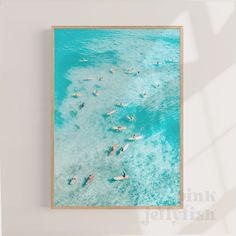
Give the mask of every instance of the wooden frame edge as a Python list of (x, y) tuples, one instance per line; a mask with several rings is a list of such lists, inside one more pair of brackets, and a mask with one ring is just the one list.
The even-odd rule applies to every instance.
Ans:
[(184, 126), (183, 128), (184, 109), (184, 84), (183, 80), (184, 74), (184, 43), (184, 31), (183, 26), (182, 26), (179, 28), (180, 32), (180, 209), (183, 209), (184, 207), (184, 195), (183, 191), (184, 185), (184, 176), (183, 157), (183, 134)]
[(88, 26), (84, 25), (85, 26), (76, 26), (70, 25), (72, 26), (58, 25), (52, 25), (51, 28), (52, 30), (57, 29), (97, 29), (95, 28), (100, 29), (178, 29), (183, 29), (183, 26), (181, 25), (174, 25), (164, 26), (166, 25), (158, 26), (154, 26), (156, 25), (150, 26), (140, 25), (135, 26), (119, 25), (113, 25), (109, 26), (101, 25), (95, 26), (97, 25), (91, 26), (92, 25)]
[(51, 197), (50, 200), (51, 198), (50, 206), (51, 204), (51, 209), (53, 209), (55, 208), (54, 193), (54, 30), (55, 29), (51, 28), (51, 40), (52, 40), (51, 44), (52, 48), (51, 52), (52, 60), (52, 73), (51, 90)]
[[(184, 106), (183, 101), (184, 91), (183, 93), (184, 85), (183, 81), (184, 69), (183, 37), (184, 32), (183, 31), (184, 27), (182, 25), (164, 26), (126, 26), (128, 25), (120, 26), (60, 26), (52, 25), (51, 28), (52, 52), (51, 50), (52, 56), (52, 73), (51, 84), (52, 88), (51, 93), (51, 196), (51, 200), (50, 205), (51, 209), (101, 209), (105, 210), (114, 209), (121, 209), (125, 210), (132, 209), (154, 209), (159, 210), (184, 209), (184, 198), (183, 194), (184, 182), (183, 154), (183, 124)], [(180, 205), (178, 206), (55, 206), (54, 195), (55, 190), (54, 185), (55, 185), (54, 180), (54, 77), (55, 71), (54, 64), (55, 34), (54, 36), (55, 29), (76, 29), (74, 28), (83, 29), (94, 29), (98, 28), (99, 29), (180, 29)]]

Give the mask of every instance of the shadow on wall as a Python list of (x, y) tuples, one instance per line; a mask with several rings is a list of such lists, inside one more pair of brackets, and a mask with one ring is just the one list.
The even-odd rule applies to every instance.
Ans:
[[(191, 2), (160, 1), (161, 8), (156, 8), (155, 22), (165, 22), (165, 26), (171, 24), (179, 14), (186, 11), (189, 13), (199, 58), (195, 61), (184, 65), (184, 85), (185, 101), (203, 88), (217, 76), (222, 73), (235, 62), (235, 56), (232, 50), (235, 46), (236, 38), (236, 34), (231, 32), (235, 29), (236, 15), (235, 8), (231, 15), (221, 30), (216, 36), (213, 32), (212, 27), (207, 9), (206, 3), (202, 2), (195, 3)], [(41, 45), (41, 74), (42, 79), (40, 88), (43, 96), (43, 104), (46, 104), (47, 108), (44, 113), (42, 119), (44, 129), (40, 145), (45, 154), (42, 157), (42, 165), (41, 167), (44, 171), (42, 177), (44, 181), (40, 187), (42, 195), (41, 205), (46, 208), (50, 208), (50, 146), (51, 140), (50, 136), (51, 118), (51, 108), (48, 102), (51, 97), (51, 74), (52, 70), (51, 51), (51, 32), (49, 31), (42, 31), (40, 35), (42, 44)], [(140, 222), (137, 215), (134, 210), (116, 210), (115, 214), (113, 210), (102, 210), (102, 216), (97, 218), (97, 224), (101, 223), (105, 221), (109, 223), (104, 233), (104, 229), (97, 229), (99, 235), (100, 230), (104, 235), (111, 235), (115, 230), (117, 235), (126, 233), (133, 234), (141, 234)], [(217, 220), (212, 222), (202, 222), (196, 221), (184, 227), (179, 233), (202, 233), (215, 224), (219, 220), (224, 219), (231, 209), (235, 208), (234, 200), (236, 196), (236, 189), (225, 192), (224, 196), (210, 208), (216, 212)], [(88, 231), (94, 232), (86, 223), (89, 217), (97, 217), (97, 210), (82, 211), (84, 220), (83, 222)], [(199, 150), (199, 155), (202, 153)], [(198, 159), (198, 156), (193, 157)], [(187, 34), (186, 30), (184, 33)]]

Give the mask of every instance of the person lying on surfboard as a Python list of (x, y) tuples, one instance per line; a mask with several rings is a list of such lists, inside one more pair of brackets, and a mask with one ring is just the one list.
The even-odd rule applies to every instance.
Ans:
[(93, 175), (89, 175), (87, 181), (86, 185), (87, 184), (88, 184), (92, 182), (95, 176), (95, 174)]
[(94, 97), (95, 96), (99, 96), (101, 94), (96, 90), (94, 91), (93, 92)]
[(83, 95), (80, 93), (74, 93), (73, 92), (72, 97), (81, 97)]
[(130, 144), (125, 144), (125, 146), (120, 149), (120, 154), (124, 153), (127, 149), (129, 145)]
[(112, 68), (110, 69), (110, 73), (114, 74), (116, 71), (116, 69)]
[(130, 116), (128, 115), (126, 116), (129, 121), (136, 121), (135, 117), (134, 116)]
[(115, 110), (113, 110), (111, 111), (105, 114), (107, 114), (107, 116), (110, 116), (118, 111)]
[(126, 103), (124, 103), (120, 102), (122, 103), (116, 103), (115, 105), (119, 107), (127, 107), (129, 105)]
[(129, 178), (129, 176), (124, 173), (123, 175), (114, 177), (113, 179), (119, 181), (124, 180)]
[(126, 127), (124, 126), (116, 126), (112, 127), (113, 130), (118, 131), (122, 131), (126, 130)]
[(139, 140), (143, 138), (143, 136), (137, 135), (135, 134), (131, 137), (127, 139), (131, 141)]
[(116, 153), (117, 148), (117, 144), (113, 144), (111, 148), (110, 156), (114, 155), (115, 151)]
[(72, 185), (76, 183), (78, 179), (78, 176), (74, 176), (69, 180), (69, 184)]

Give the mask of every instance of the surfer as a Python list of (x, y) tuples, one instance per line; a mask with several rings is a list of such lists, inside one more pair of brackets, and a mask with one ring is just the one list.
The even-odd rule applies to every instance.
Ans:
[(143, 138), (143, 136), (139, 136), (135, 134), (131, 137), (127, 139), (131, 141), (139, 140)]
[(116, 103), (115, 105), (119, 107), (127, 107), (129, 105), (126, 103)]
[(160, 86), (158, 82), (155, 82), (153, 85), (154, 88), (158, 88)]
[(126, 116), (129, 121), (136, 121), (135, 117), (133, 116), (127, 116), (129, 115)]
[(124, 171), (123, 175), (114, 177), (113, 179), (119, 181), (124, 180), (129, 178), (128, 174), (127, 176), (125, 172)]
[(72, 185), (76, 183), (78, 179), (78, 176), (74, 176), (69, 180), (69, 184)]
[(143, 96), (143, 98), (146, 98), (148, 94), (146, 93), (148, 92), (144, 91)]
[(84, 101), (79, 107), (79, 109), (82, 109), (85, 105)]
[(93, 93), (94, 96), (99, 96), (100, 94), (96, 89)]
[(113, 110), (111, 111), (107, 113), (105, 113), (109, 116), (110, 116), (118, 111), (114, 110)]
[(126, 129), (126, 127), (124, 126), (115, 126), (111, 128), (114, 130), (119, 131), (127, 130)]
[(88, 184), (92, 182), (95, 176), (96, 175), (89, 175), (87, 181)]
[(80, 93), (73, 93), (72, 96), (75, 97), (81, 97), (83, 95)]
[(114, 74), (116, 71), (114, 68), (111, 68), (110, 71), (110, 73)]
[(123, 153), (128, 149), (129, 145), (130, 144), (126, 144), (125, 146), (121, 148), (120, 153), (121, 155)]
[(110, 156), (114, 155), (115, 151), (116, 153), (117, 148), (117, 144), (113, 144), (111, 148), (110, 155)]

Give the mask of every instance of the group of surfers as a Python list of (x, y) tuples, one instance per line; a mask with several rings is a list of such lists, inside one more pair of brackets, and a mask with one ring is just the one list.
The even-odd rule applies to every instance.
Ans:
[[(125, 73), (129, 74), (138, 75), (140, 74), (140, 71), (136, 71), (134, 68), (130, 68), (125, 71)], [(95, 176), (95, 174), (91, 174), (86, 178), (85, 185), (89, 184), (94, 180)], [(143, 138), (142, 136), (134, 134), (134, 135), (129, 138), (128, 137), (128, 141), (135, 141)], [(110, 154), (110, 156), (114, 155), (117, 151), (117, 144), (113, 144), (110, 150), (109, 156)], [(124, 172), (123, 175), (114, 177), (113, 179), (116, 180), (124, 180), (128, 178), (128, 177)], [(78, 180), (78, 176), (74, 176), (70, 179), (69, 184), (71, 185), (76, 184)], [(119, 154), (123, 154), (128, 148), (129, 147), (129, 143), (127, 143), (120, 149)], [(122, 131), (126, 129), (126, 127), (122, 126), (115, 126), (111, 128), (116, 131)], [(136, 117), (128, 115), (125, 117), (130, 121), (136, 121)], [(118, 110), (113, 110), (111, 111), (106, 113), (107, 116), (110, 116), (118, 112), (116, 111)], [(121, 107), (126, 107), (129, 105), (125, 103), (117, 103), (116, 106)], [(75, 93), (71, 95), (74, 97), (80, 97), (83, 95), (80, 93)], [(144, 91), (143, 94), (140, 94), (141, 97), (146, 98), (148, 95), (146, 91)], [(99, 96), (100, 94), (96, 89), (93, 93), (94, 96)], [(156, 83), (152, 86), (156, 88), (159, 87), (159, 82), (154, 82)], [(117, 71), (111, 67), (110, 72), (111, 73), (113, 74)], [(82, 109), (85, 105), (84, 101), (79, 107), (79, 109)], [(92, 78), (86, 78), (88, 79), (84, 79), (84, 81), (90, 81), (94, 79)], [(87, 62), (87, 60), (82, 58), (81, 62)], [(103, 77), (99, 77), (99, 81), (103, 80)]]

